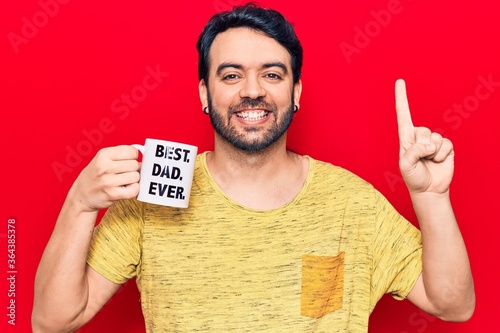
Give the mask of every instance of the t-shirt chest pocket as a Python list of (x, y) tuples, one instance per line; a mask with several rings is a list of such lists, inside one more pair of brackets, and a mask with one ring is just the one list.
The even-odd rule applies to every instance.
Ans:
[(344, 252), (340, 252), (337, 256), (328, 256), (302, 255), (302, 275), (301, 298), (301, 315), (315, 318), (319, 318), (342, 307), (344, 288)]

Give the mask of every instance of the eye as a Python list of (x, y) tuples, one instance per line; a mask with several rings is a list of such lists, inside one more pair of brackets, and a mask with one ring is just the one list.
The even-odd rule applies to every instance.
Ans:
[(267, 76), (265, 77), (267, 77), (273, 80), (281, 80), (282, 78), (279, 74), (273, 73), (269, 73), (265, 75)]
[(234, 80), (239, 78), (240, 77), (236, 74), (229, 74), (224, 76), (223, 76), (222, 80)]

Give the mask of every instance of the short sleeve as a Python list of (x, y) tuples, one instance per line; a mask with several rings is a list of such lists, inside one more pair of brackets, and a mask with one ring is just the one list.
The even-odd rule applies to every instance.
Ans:
[(116, 203), (107, 210), (101, 221), (94, 231), (87, 260), (87, 263), (96, 271), (112, 282), (120, 284), (137, 275), (140, 265), (141, 257), (143, 224), (142, 211), (142, 204), (132, 198), (131, 200), (123, 200)]
[(373, 297), (372, 304), (375, 304), (384, 294), (389, 293), (396, 299), (401, 300), (405, 298), (413, 288), (418, 278), (422, 271), (422, 243), (420, 231), (413, 225), (398, 213), (382, 194), (376, 191), (376, 217), (375, 234), (373, 248), (373, 258), (372, 293)]

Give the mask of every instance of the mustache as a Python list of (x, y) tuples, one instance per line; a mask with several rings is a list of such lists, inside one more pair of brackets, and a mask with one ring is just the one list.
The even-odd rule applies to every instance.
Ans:
[(237, 112), (243, 109), (254, 108), (265, 109), (269, 111), (274, 112), (278, 109), (277, 108), (274, 104), (271, 104), (267, 102), (261, 97), (254, 99), (250, 99), (252, 98), (244, 97), (246, 98), (242, 98), (241, 102), (235, 105), (233, 105), (229, 106), (229, 111), (232, 112)]

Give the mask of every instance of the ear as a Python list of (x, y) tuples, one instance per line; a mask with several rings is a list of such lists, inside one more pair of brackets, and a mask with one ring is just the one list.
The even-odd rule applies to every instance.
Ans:
[(302, 89), (302, 81), (299, 79), (294, 85), (294, 104), (298, 106), (296, 107), (300, 107), (300, 100)]
[(204, 108), (208, 106), (208, 94), (207, 90), (208, 88), (205, 83), (203, 79), (199, 81), (199, 93), (200, 99), (202, 106), (202, 108)]

